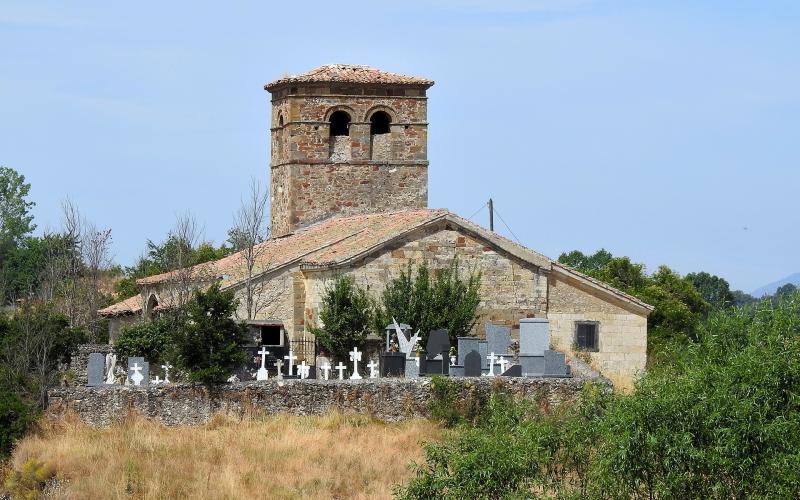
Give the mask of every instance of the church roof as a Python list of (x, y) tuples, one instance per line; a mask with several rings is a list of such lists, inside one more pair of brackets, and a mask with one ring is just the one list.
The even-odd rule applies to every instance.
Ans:
[(430, 87), (435, 82), (421, 77), (403, 75), (385, 71), (362, 65), (340, 64), (327, 64), (298, 75), (290, 75), (279, 79), (265, 85), (265, 89), (270, 91), (281, 86), (292, 83), (318, 83), (335, 82), (361, 84), (381, 84), (410, 85)]
[(120, 316), (141, 313), (143, 307), (142, 298), (139, 294), (134, 296), (102, 309), (97, 312), (102, 316)]
[[(540, 268), (565, 274), (615, 298), (652, 311), (652, 307), (633, 297), (556, 262), (523, 246), (443, 209), (419, 209), (331, 218), (282, 237), (269, 239), (256, 246), (257, 263), (254, 269), (254, 276), (265, 275), (290, 265), (299, 265), (304, 269), (325, 269), (345, 265), (378, 251), (391, 242), (417, 229), (439, 222), (448, 223), (489, 243), (497, 249)], [(199, 281), (219, 279), (223, 288), (239, 287), (246, 277), (246, 263), (242, 251), (216, 261), (200, 264), (191, 268), (191, 275)], [(132, 312), (142, 311), (141, 296), (135, 296), (136, 301), (130, 299), (101, 310), (100, 314), (108, 316), (118, 315), (127, 308), (136, 308)], [(137, 284), (146, 286), (165, 284), (182, 276), (177, 272), (169, 272), (137, 280)]]

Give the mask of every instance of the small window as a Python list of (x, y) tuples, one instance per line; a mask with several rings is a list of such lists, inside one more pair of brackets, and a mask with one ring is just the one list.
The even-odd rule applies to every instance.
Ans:
[(342, 111), (336, 111), (330, 115), (330, 136), (349, 136), (349, 129), (351, 118), (346, 112)]
[(382, 111), (378, 111), (373, 113), (370, 119), (371, 124), (370, 129), (371, 135), (386, 134), (390, 132), (390, 128), (391, 118), (386, 112)]
[(597, 352), (599, 349), (598, 334), (598, 323), (594, 322), (578, 322), (576, 325), (576, 346), (578, 350)]
[(280, 325), (260, 325), (261, 341), (261, 345), (275, 346), (282, 345), (281, 338), (281, 333), (282, 329)]
[(283, 115), (279, 113), (278, 125), (279, 127), (283, 127), (284, 126), (284, 122)]

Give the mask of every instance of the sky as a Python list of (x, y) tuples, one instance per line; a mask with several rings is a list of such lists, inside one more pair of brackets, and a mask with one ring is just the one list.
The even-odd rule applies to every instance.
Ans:
[[(575, 248), (589, 253), (601, 248), (645, 264), (650, 272), (665, 264), (682, 273), (705, 271), (727, 278), (733, 288), (750, 290), (800, 270), (800, 217), (800, 2), (521, 0), (306, 1), (302, 2), (55, 2), (0, 2), (0, 164), (20, 171), (30, 183), (38, 231), (60, 227), (60, 204), (67, 196), (98, 226), (112, 229), (116, 262), (130, 266), (143, 251), (147, 240), (162, 241), (179, 214), (189, 211), (202, 223), (206, 240), (221, 243), (252, 177), (269, 182), (269, 96), (262, 85), (284, 75), (301, 73), (325, 63), (361, 64), (436, 80), (429, 92), (429, 205), (470, 217), (493, 197), (498, 231), (552, 258)], [(472, 219), (488, 225), (485, 208)]]

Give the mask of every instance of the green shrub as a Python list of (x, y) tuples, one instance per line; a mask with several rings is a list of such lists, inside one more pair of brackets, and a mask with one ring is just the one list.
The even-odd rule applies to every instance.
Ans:
[(332, 283), (325, 290), (319, 315), (322, 325), (311, 329), (321, 345), (337, 359), (346, 359), (349, 351), (354, 347), (362, 346), (368, 334), (372, 322), (373, 304), (366, 291), (358, 286), (351, 276), (341, 275), (336, 277)]
[(25, 403), (19, 396), (4, 388), (0, 388), (0, 457), (8, 456), (11, 452), (15, 441), (23, 436), (36, 419), (36, 411), (32, 406)]
[(247, 328), (245, 324), (236, 322), (231, 318), (238, 304), (233, 291), (221, 291), (219, 285), (215, 283), (206, 292), (196, 291), (192, 299), (185, 307), (185, 320), (178, 325), (173, 337), (176, 351), (176, 366), (186, 373), (190, 381), (209, 383), (225, 382), (232, 372), (244, 364), (247, 356), (242, 347), (247, 343)]
[(163, 361), (172, 346), (172, 340), (170, 332), (170, 324), (166, 319), (159, 318), (154, 320), (139, 323), (123, 328), (114, 345), (114, 350), (116, 354), (122, 357), (143, 356), (153, 364)]
[(30, 499), (34, 499), (39, 498), (47, 483), (56, 476), (55, 468), (50, 464), (43, 463), (33, 458), (23, 464), (21, 470), (17, 471), (12, 471), (5, 480), (5, 486), (13, 498)]

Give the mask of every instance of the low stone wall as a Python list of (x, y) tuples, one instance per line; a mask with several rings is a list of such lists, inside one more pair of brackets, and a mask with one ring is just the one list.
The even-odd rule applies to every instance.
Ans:
[[(208, 386), (189, 384), (173, 384), (140, 388), (128, 386), (80, 387), (58, 388), (50, 391), (48, 413), (51, 418), (59, 418), (73, 412), (90, 425), (105, 426), (133, 412), (169, 425), (194, 425), (206, 423), (212, 415), (219, 413), (240, 417), (267, 414), (315, 415), (333, 411), (364, 414), (388, 421), (428, 417), (428, 402), (431, 397), (431, 379), (425, 378), (413, 379), (386, 378), (355, 381), (291, 380), (276, 380)], [(586, 380), (571, 378), (453, 378), (447, 379), (457, 385), (460, 399), (485, 398), (494, 390), (505, 391), (517, 398), (527, 398), (536, 401), (542, 408), (550, 408), (565, 403), (575, 402)]]

